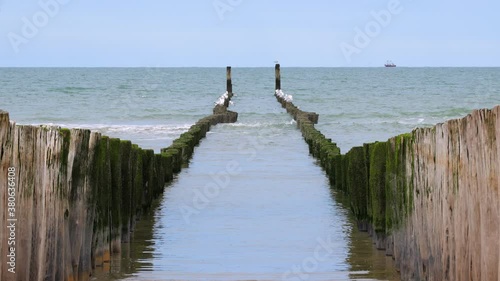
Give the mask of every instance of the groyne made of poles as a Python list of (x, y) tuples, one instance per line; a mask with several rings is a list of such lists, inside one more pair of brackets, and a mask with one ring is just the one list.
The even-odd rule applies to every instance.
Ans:
[(393, 258), (403, 280), (500, 280), (500, 105), (490, 109), (475, 110), (465, 117), (444, 122), (429, 128), (418, 128), (409, 133), (399, 135), (382, 142), (367, 143), (354, 148), (342, 155), (338, 146), (314, 127), (318, 120), (318, 114), (300, 110), (281, 90), (281, 79), (280, 66), (276, 64), (276, 99), (296, 121), (311, 154), (317, 158), (329, 177), (333, 187), (346, 194), (349, 206), (358, 223), (358, 228), (370, 234), (376, 247)]
[(232, 95), (231, 68), (227, 67), (227, 91), (213, 110), (213, 114), (200, 119), (170, 145), (157, 154), (153, 150), (141, 148), (130, 141), (113, 138), (85, 129), (69, 129), (51, 126), (17, 125), (9, 119), (9, 113), (0, 110), (0, 219), (2, 227), (0, 231), (0, 251), (2, 255), (0, 267), (0, 280), (73, 280), (89, 280), (95, 268), (109, 262), (112, 255), (120, 252), (122, 243), (129, 242), (136, 220), (151, 208), (153, 201), (163, 193), (165, 187), (182, 168), (186, 166), (196, 147), (214, 124), (237, 122), (238, 114), (227, 109)]

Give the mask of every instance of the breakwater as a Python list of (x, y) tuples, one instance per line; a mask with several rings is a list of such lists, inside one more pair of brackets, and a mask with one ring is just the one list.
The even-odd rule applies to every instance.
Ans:
[[(236, 122), (238, 114), (227, 109), (232, 92), (226, 92), (223, 103), (216, 105), (212, 114), (199, 120), (169, 146), (156, 155), (153, 150), (143, 149), (128, 141), (112, 138), (85, 129), (68, 129), (50, 126), (34, 126), (18, 125), (10, 121), (8, 113), (0, 110), (1, 207), (0, 216), (3, 227), (12, 224), (11, 228), (1, 227), (0, 236), (2, 258), (0, 280), (89, 280), (94, 268), (102, 266), (110, 261), (110, 256), (121, 251), (122, 242), (128, 242), (136, 220), (151, 207), (152, 202), (163, 192), (166, 185), (188, 162), (201, 139), (205, 137), (211, 126), (221, 123)], [(8, 184), (12, 178), (12, 189), (7, 188)], [(228, 87), (230, 83), (230, 71), (228, 67)]]
[(498, 280), (500, 276), (500, 125), (500, 105), (492, 109), (476, 110), (464, 118), (445, 122), (430, 128), (418, 128), (409, 133), (393, 137), (385, 142), (376, 142), (353, 148), (343, 155), (336, 144), (315, 129), (309, 113), (302, 111), (279, 95), (278, 88), (275, 97), (294, 118), (313, 156), (317, 158), (329, 177), (334, 188), (343, 191), (348, 198), (349, 206), (357, 221), (359, 229), (366, 231), (372, 236), (375, 246), (393, 257), (403, 280)]

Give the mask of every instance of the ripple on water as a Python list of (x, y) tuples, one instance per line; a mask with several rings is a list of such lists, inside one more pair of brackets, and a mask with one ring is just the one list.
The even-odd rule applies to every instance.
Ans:
[[(362, 246), (350, 244), (354, 232), (352, 223), (345, 208), (333, 199), (328, 180), (323, 171), (308, 154), (308, 149), (295, 126), (265, 126), (225, 125), (215, 127), (209, 137), (203, 141), (197, 150), (189, 168), (183, 170), (174, 183), (167, 188), (159, 209), (155, 214), (152, 240), (154, 244), (150, 259), (142, 259), (137, 268), (127, 280), (296, 280), (307, 275), (307, 280), (333, 280), (362, 279), (392, 280), (391, 264), (371, 262), (360, 263), (353, 260), (358, 254), (367, 255), (374, 260), (373, 247), (367, 236), (360, 235), (355, 238), (366, 241)], [(240, 169), (232, 175), (224, 174), (228, 163), (233, 163)], [(204, 188), (212, 183), (219, 183), (222, 188), (209, 194)], [(287, 124), (289, 116), (284, 113), (278, 116), (275, 124)], [(238, 147), (255, 144), (251, 153)], [(260, 137), (277, 131), (281, 131), (272, 138)], [(352, 251), (357, 247), (363, 249), (357, 253)]]

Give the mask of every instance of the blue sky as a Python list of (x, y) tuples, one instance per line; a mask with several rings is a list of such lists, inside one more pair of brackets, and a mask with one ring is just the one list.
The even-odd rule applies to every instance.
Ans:
[[(191, 66), (272, 66), (276, 59), (284, 66), (381, 66), (388, 58), (401, 66), (500, 66), (500, 2), (491, 0), (463, 1), (360, 0), (356, 1), (320, 0), (313, 1), (257, 0), (147, 0), (141, 1), (115, 0), (0, 0), (0, 66), (162, 66), (166, 67)], [(43, 7), (48, 2), (48, 9)]]

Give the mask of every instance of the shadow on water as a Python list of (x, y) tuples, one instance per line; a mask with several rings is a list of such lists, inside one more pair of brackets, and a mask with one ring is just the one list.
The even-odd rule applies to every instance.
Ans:
[(98, 267), (95, 269), (91, 280), (104, 280), (108, 281), (115, 280), (120, 280), (131, 277), (137, 272), (151, 269), (153, 265), (154, 254), (153, 256), (155, 243), (153, 235), (153, 231), (156, 221), (156, 216), (161, 210), (160, 204), (163, 200), (163, 196), (160, 196), (156, 201), (154, 206), (147, 213), (143, 214), (141, 218), (137, 220), (134, 230), (131, 234), (130, 241), (129, 243), (122, 243), (121, 253), (113, 255), (110, 263), (105, 263), (103, 267)]
[(367, 232), (363, 232), (359, 231), (356, 225), (355, 219), (349, 211), (348, 199), (344, 193), (336, 190), (332, 186), (331, 191), (331, 196), (333, 201), (339, 204), (345, 209), (348, 220), (352, 227), (350, 228), (348, 244), (348, 254), (346, 262), (350, 267), (349, 271), (350, 271), (349, 277), (353, 280), (364, 280), (368, 279), (373, 280), (381, 280), (400, 281), (400, 274), (396, 271), (394, 262), (391, 256), (386, 256), (385, 251), (377, 250)]
[[(163, 196), (157, 200), (155, 205), (149, 213), (145, 214), (137, 221), (134, 232), (132, 234), (130, 243), (122, 243), (122, 253), (112, 256), (110, 263), (96, 269), (91, 280), (103, 280), (107, 281), (116, 280), (133, 280), (137, 273), (142, 272), (154, 271), (153, 264), (155, 244), (154, 233), (155, 226), (159, 220), (162, 210), (161, 204), (164, 199)], [(346, 264), (348, 264), (349, 280), (381, 280), (400, 281), (400, 275), (396, 270), (394, 266), (394, 262), (390, 256), (386, 256), (384, 251), (377, 250), (368, 234), (357, 229), (355, 220), (348, 210), (348, 204), (346, 196), (343, 193), (332, 188), (331, 193), (332, 200), (334, 204), (344, 209), (344, 213), (348, 218), (349, 226)], [(342, 280), (334, 278), (337, 274), (333, 273), (329, 276), (325, 276), (325, 280)], [(204, 278), (193, 273), (193, 276), (197, 281)], [(307, 279), (296, 279), (298, 280), (308, 280)]]

